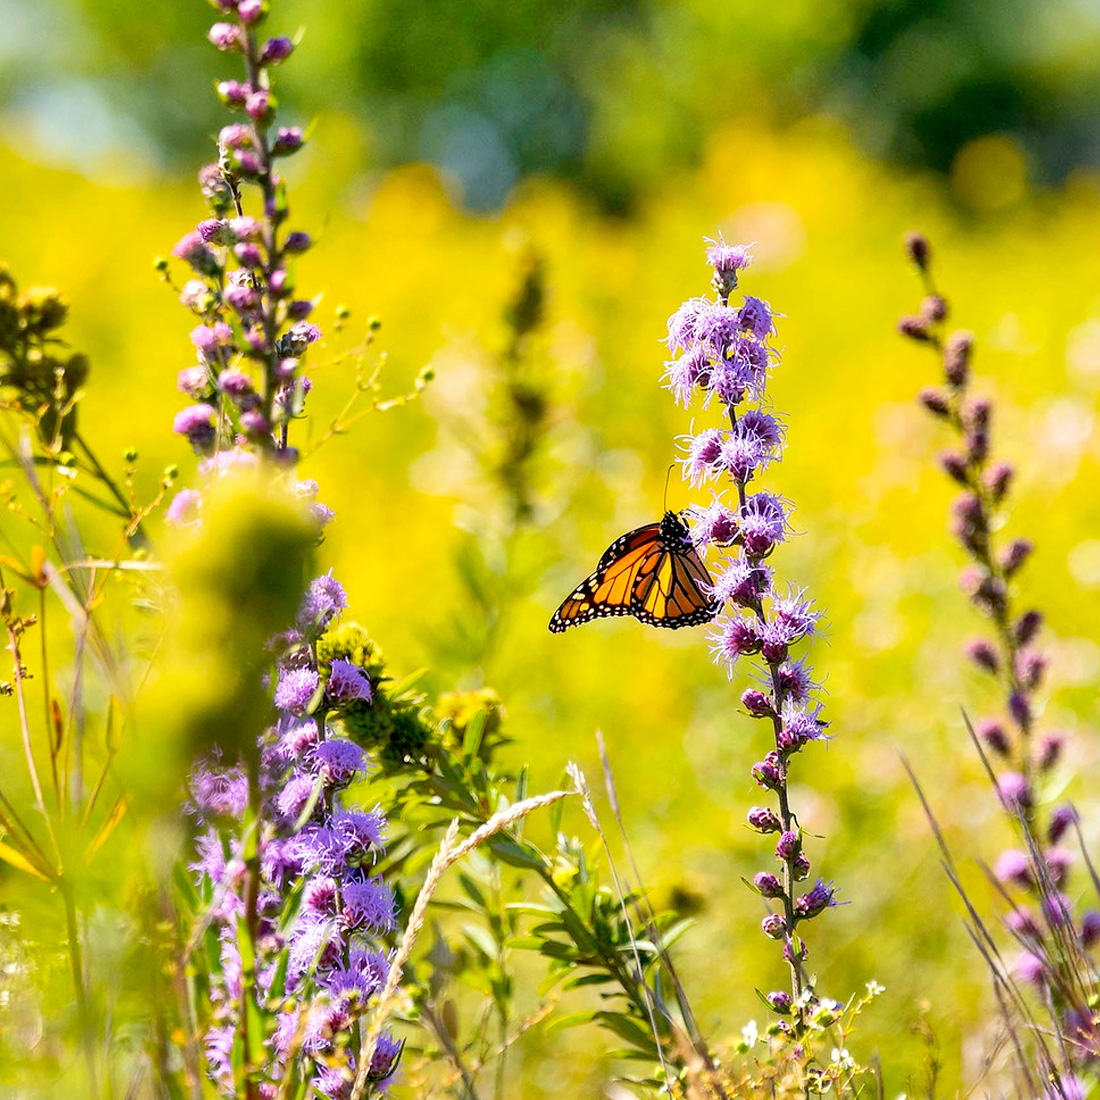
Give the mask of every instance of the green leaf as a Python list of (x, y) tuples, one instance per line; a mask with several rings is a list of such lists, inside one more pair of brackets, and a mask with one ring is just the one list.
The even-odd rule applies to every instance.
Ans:
[(595, 1011), (588, 1011), (571, 1013), (553, 1017), (544, 1028), (544, 1034), (549, 1035), (562, 1030), (591, 1022), (595, 1015)]
[(497, 835), (489, 840), (489, 847), (500, 860), (508, 865), (524, 869), (540, 869), (544, 866), (542, 859), (508, 837)]
[(479, 710), (468, 723), (463, 739), (463, 753), (467, 760), (473, 759), (477, 754), (482, 742), (485, 729), (487, 715), (484, 710)]
[(462, 934), (473, 947), (489, 959), (495, 959), (499, 953), (499, 946), (488, 931), (482, 927), (474, 925), (464, 925), (461, 930)]
[(657, 1048), (651, 1031), (643, 1027), (633, 1018), (617, 1013), (604, 1010), (595, 1014), (595, 1018), (606, 1028), (633, 1045), (638, 1051), (649, 1052), (651, 1057), (657, 1058)]

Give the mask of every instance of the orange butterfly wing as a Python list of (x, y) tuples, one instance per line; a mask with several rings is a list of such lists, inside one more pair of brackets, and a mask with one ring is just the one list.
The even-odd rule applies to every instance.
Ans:
[(688, 539), (686, 526), (675, 513), (668, 512), (660, 523), (650, 524), (622, 536), (605, 551), (594, 573), (576, 588), (551, 619), (549, 629), (555, 633), (602, 616), (631, 614), (647, 625), (670, 628), (698, 625), (714, 618), (719, 606), (709, 595), (711, 580), (700, 558)]

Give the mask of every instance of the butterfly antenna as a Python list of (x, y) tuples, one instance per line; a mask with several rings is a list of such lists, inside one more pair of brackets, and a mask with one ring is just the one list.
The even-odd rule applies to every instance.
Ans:
[(669, 464), (666, 476), (662, 509), (662, 512), (667, 511), (667, 499), (669, 484), (672, 472), (675, 466), (675, 462)]

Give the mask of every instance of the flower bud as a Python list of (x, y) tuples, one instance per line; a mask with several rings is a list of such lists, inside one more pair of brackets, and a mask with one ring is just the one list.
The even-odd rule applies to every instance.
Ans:
[(768, 753), (764, 759), (753, 766), (752, 771), (752, 776), (759, 785), (768, 789), (776, 789), (781, 783), (781, 772), (779, 766), (778, 756), (774, 751)]
[(1034, 548), (1034, 544), (1030, 540), (1023, 538), (1013, 540), (1006, 548), (1000, 557), (1000, 565), (1006, 577), (1012, 577), (1022, 566), (1030, 555)]
[(811, 865), (809, 860), (804, 851), (800, 851), (789, 864), (792, 878), (796, 881), (802, 881), (806, 879), (810, 873)]
[(1018, 908), (1007, 914), (1005, 918), (1005, 924), (1018, 937), (1037, 940), (1042, 939), (1042, 931), (1034, 914), (1028, 909)]
[(941, 467), (956, 483), (964, 486), (968, 484), (968, 462), (967, 457), (951, 451), (945, 451), (938, 456)]
[(241, 42), (241, 30), (236, 24), (222, 22), (213, 24), (208, 33), (208, 40), (219, 49), (224, 51), (239, 50)]
[(776, 858), (783, 862), (789, 862), (801, 851), (801, 839), (798, 832), (788, 830), (783, 832), (777, 842), (775, 852)]
[(1037, 763), (1040, 771), (1045, 772), (1053, 768), (1057, 763), (1061, 756), (1064, 745), (1064, 736), (1059, 733), (1052, 733), (1044, 736), (1039, 745), (1037, 757)]
[(1011, 693), (1008, 700), (1008, 710), (1014, 721), (1022, 728), (1029, 726), (1032, 719), (1032, 713), (1030, 701), (1025, 692), (1018, 690)]
[(1010, 487), (1014, 474), (1014, 468), (1008, 463), (1001, 462), (993, 465), (987, 472), (985, 479), (985, 485), (994, 502), (999, 504), (1003, 501)]
[(1028, 808), (1031, 804), (1031, 792), (1026, 778), (1018, 772), (1008, 771), (1000, 774), (997, 778), (997, 786), (999, 797), (1005, 809), (1011, 812), (1017, 812)]
[(980, 737), (991, 750), (1001, 756), (1008, 756), (1010, 748), (1010, 744), (1008, 736), (1001, 722), (995, 719), (989, 718), (981, 720), (978, 724), (977, 731)]
[(897, 329), (900, 334), (918, 342), (930, 342), (931, 338), (926, 326), (926, 321), (922, 317), (915, 315), (909, 315), (901, 318), (897, 323)]
[(1080, 937), (1082, 945), (1087, 948), (1091, 948), (1100, 938), (1100, 912), (1088, 911), (1082, 916), (1080, 928)]
[(944, 298), (936, 293), (927, 296), (922, 300), (920, 308), (920, 316), (928, 323), (937, 323), (947, 319), (948, 307)]
[(919, 395), (919, 402), (930, 412), (937, 417), (945, 418), (949, 415), (950, 409), (946, 396), (940, 390), (932, 388), (924, 388)]
[(755, 688), (749, 688), (742, 693), (741, 703), (750, 714), (755, 717), (762, 717), (774, 714), (774, 710), (769, 694)]
[(783, 885), (779, 877), (770, 872), (763, 871), (754, 875), (753, 884), (763, 897), (770, 898), (782, 897), (784, 893)]
[(1013, 628), (1014, 635), (1019, 645), (1026, 646), (1033, 640), (1042, 624), (1042, 616), (1039, 611), (1034, 609), (1026, 612), (1018, 619)]
[(766, 834), (781, 831), (781, 822), (776, 813), (768, 807), (752, 807), (747, 816), (748, 824), (758, 832)]
[(789, 1015), (792, 1010), (792, 1000), (790, 994), (783, 991), (774, 991), (767, 994), (765, 999), (770, 1007), (777, 1013), (781, 1015)]
[(930, 246), (926, 237), (918, 231), (911, 231), (905, 235), (905, 249), (908, 257), (922, 272), (927, 270), (930, 260)]
[(293, 51), (294, 45), (291, 39), (285, 36), (277, 36), (270, 39), (264, 44), (261, 55), (261, 62), (265, 64), (274, 64), (282, 61), (289, 57)]
[(1063, 837), (1070, 827), (1077, 819), (1076, 811), (1072, 805), (1066, 803), (1055, 808), (1052, 812), (1048, 824), (1047, 835), (1050, 843), (1056, 843)]
[(945, 343), (943, 358), (945, 378), (949, 385), (957, 390), (966, 385), (969, 369), (969, 365), (973, 344), (973, 335), (964, 331), (956, 331), (949, 336)]
[(761, 925), (762, 930), (767, 937), (774, 939), (778, 939), (783, 937), (786, 932), (786, 923), (782, 915), (773, 913), (767, 916), (762, 920)]
[(306, 251), (311, 245), (311, 239), (309, 233), (302, 231), (294, 231), (287, 235), (284, 242), (284, 251), (292, 253), (300, 253)]
[(989, 673), (996, 674), (999, 667), (998, 655), (992, 644), (987, 639), (976, 639), (967, 643), (964, 650), (968, 658), (981, 668)]

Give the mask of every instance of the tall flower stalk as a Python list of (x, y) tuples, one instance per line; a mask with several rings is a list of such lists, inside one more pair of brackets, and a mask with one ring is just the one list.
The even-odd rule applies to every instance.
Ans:
[[(1068, 1066), (1095, 1065), (1100, 1056), (1100, 1020), (1096, 1015), (1097, 978), (1091, 950), (1100, 940), (1100, 912), (1077, 912), (1067, 893), (1074, 854), (1065, 844), (1078, 823), (1074, 806), (1051, 797), (1059, 788), (1054, 772), (1065, 747), (1061, 733), (1040, 734), (1037, 716), (1047, 660), (1035, 645), (1043, 619), (1037, 608), (1022, 609), (1017, 581), (1034, 548), (1029, 538), (1001, 536), (1015, 470), (992, 456), (993, 402), (973, 393), (971, 362), (974, 340), (971, 332), (948, 329), (949, 304), (934, 282), (929, 241), (916, 232), (906, 239), (906, 251), (923, 283), (925, 295), (916, 313), (902, 317), (897, 326), (903, 336), (929, 349), (938, 361), (941, 382), (920, 392), (920, 404), (950, 431), (954, 443), (939, 455), (940, 467), (960, 491), (952, 506), (954, 535), (969, 559), (961, 580), (973, 605), (988, 620), (990, 631), (965, 645), (966, 658), (998, 684), (1004, 713), (980, 719), (971, 731), (987, 765), (1000, 804), (1015, 829), (1019, 844), (1001, 854), (992, 870), (1010, 908), (1004, 924), (1021, 949), (1013, 966), (1014, 977), (1037, 988), (1053, 1017), (1054, 1032), (1070, 1039), (1064, 1046)], [(1089, 865), (1094, 887), (1100, 895), (1100, 882)]]
[(690, 298), (670, 317), (668, 343), (674, 357), (666, 364), (666, 383), (678, 402), (687, 406), (698, 396), (704, 408), (717, 402), (729, 426), (706, 428), (686, 438), (682, 475), (694, 486), (709, 483), (727, 484), (708, 506), (693, 508), (692, 537), (698, 547), (734, 551), (720, 563), (712, 594), (722, 614), (710, 634), (714, 656), (732, 678), (734, 667), (745, 658), (753, 662), (757, 681), (740, 696), (745, 712), (769, 725), (773, 746), (752, 769), (753, 780), (774, 798), (774, 806), (755, 806), (748, 814), (749, 825), (761, 835), (776, 836), (776, 870), (761, 870), (753, 879), (753, 888), (771, 904), (761, 926), (765, 935), (780, 942), (790, 973), (790, 990), (767, 993), (768, 1004), (781, 1016), (793, 1017), (793, 1030), (799, 1034), (813, 1014), (834, 1010), (817, 1001), (805, 965), (807, 951), (801, 928), (834, 904), (834, 886), (819, 879), (808, 891), (800, 887), (812, 871), (803, 832), (790, 798), (789, 781), (794, 759), (808, 744), (825, 739), (816, 682), (807, 661), (792, 654), (793, 647), (816, 632), (819, 615), (802, 588), (778, 589), (769, 559), (788, 536), (790, 504), (769, 490), (750, 491), (750, 483), (781, 456), (785, 433), (779, 420), (767, 408), (767, 380), (780, 357), (770, 342), (775, 333), (775, 315), (767, 302), (749, 295), (731, 303), (739, 275), (752, 261), (747, 248), (726, 245), (721, 239), (707, 250), (716, 297)]
[[(391, 1078), (402, 1047), (385, 1031), (376, 1037), (367, 1067), (358, 1065), (362, 1018), (389, 976), (389, 959), (378, 938), (396, 928), (393, 893), (372, 869), (383, 848), (385, 820), (380, 810), (364, 810), (346, 798), (347, 787), (368, 775), (367, 755), (346, 733), (358, 710), (372, 706), (377, 685), (367, 667), (371, 644), (355, 624), (336, 625), (347, 601), (341, 585), (328, 573), (309, 585), (295, 623), (269, 641), (272, 718), (240, 743), (240, 759), (227, 758), (217, 746), (197, 762), (192, 776), (190, 809), (201, 829), (197, 839), (198, 918), (191, 946), (205, 940), (211, 1008), (203, 1040), (207, 1073), (226, 1098), (296, 1095), (302, 1086), (335, 1100), (349, 1096), (356, 1077), (373, 1091)], [(292, 40), (259, 34), (268, 12), (264, 0), (219, 0), (215, 5), (227, 20), (213, 24), (208, 37), (217, 48), (241, 56), (245, 79), (220, 82), (217, 95), (243, 119), (221, 129), (217, 162), (204, 166), (198, 177), (210, 214), (176, 244), (172, 253), (192, 270), (179, 299), (200, 321), (190, 334), (198, 362), (180, 373), (178, 387), (194, 402), (175, 416), (174, 430), (192, 443), (208, 488), (180, 491), (168, 511), (176, 526), (202, 530), (212, 483), (230, 468), (255, 470), (261, 486), (275, 482), (300, 501), (317, 537), (332, 512), (316, 501), (317, 484), (293, 479), (298, 453), (290, 440), (291, 422), (300, 415), (312, 382), (304, 375), (305, 355), (322, 331), (308, 320), (314, 302), (295, 296), (293, 260), (311, 245), (307, 232), (286, 229), (290, 209), (277, 162), (303, 146), (301, 129), (276, 126), (272, 69), (292, 54)], [(159, 264), (169, 282), (167, 260)]]

